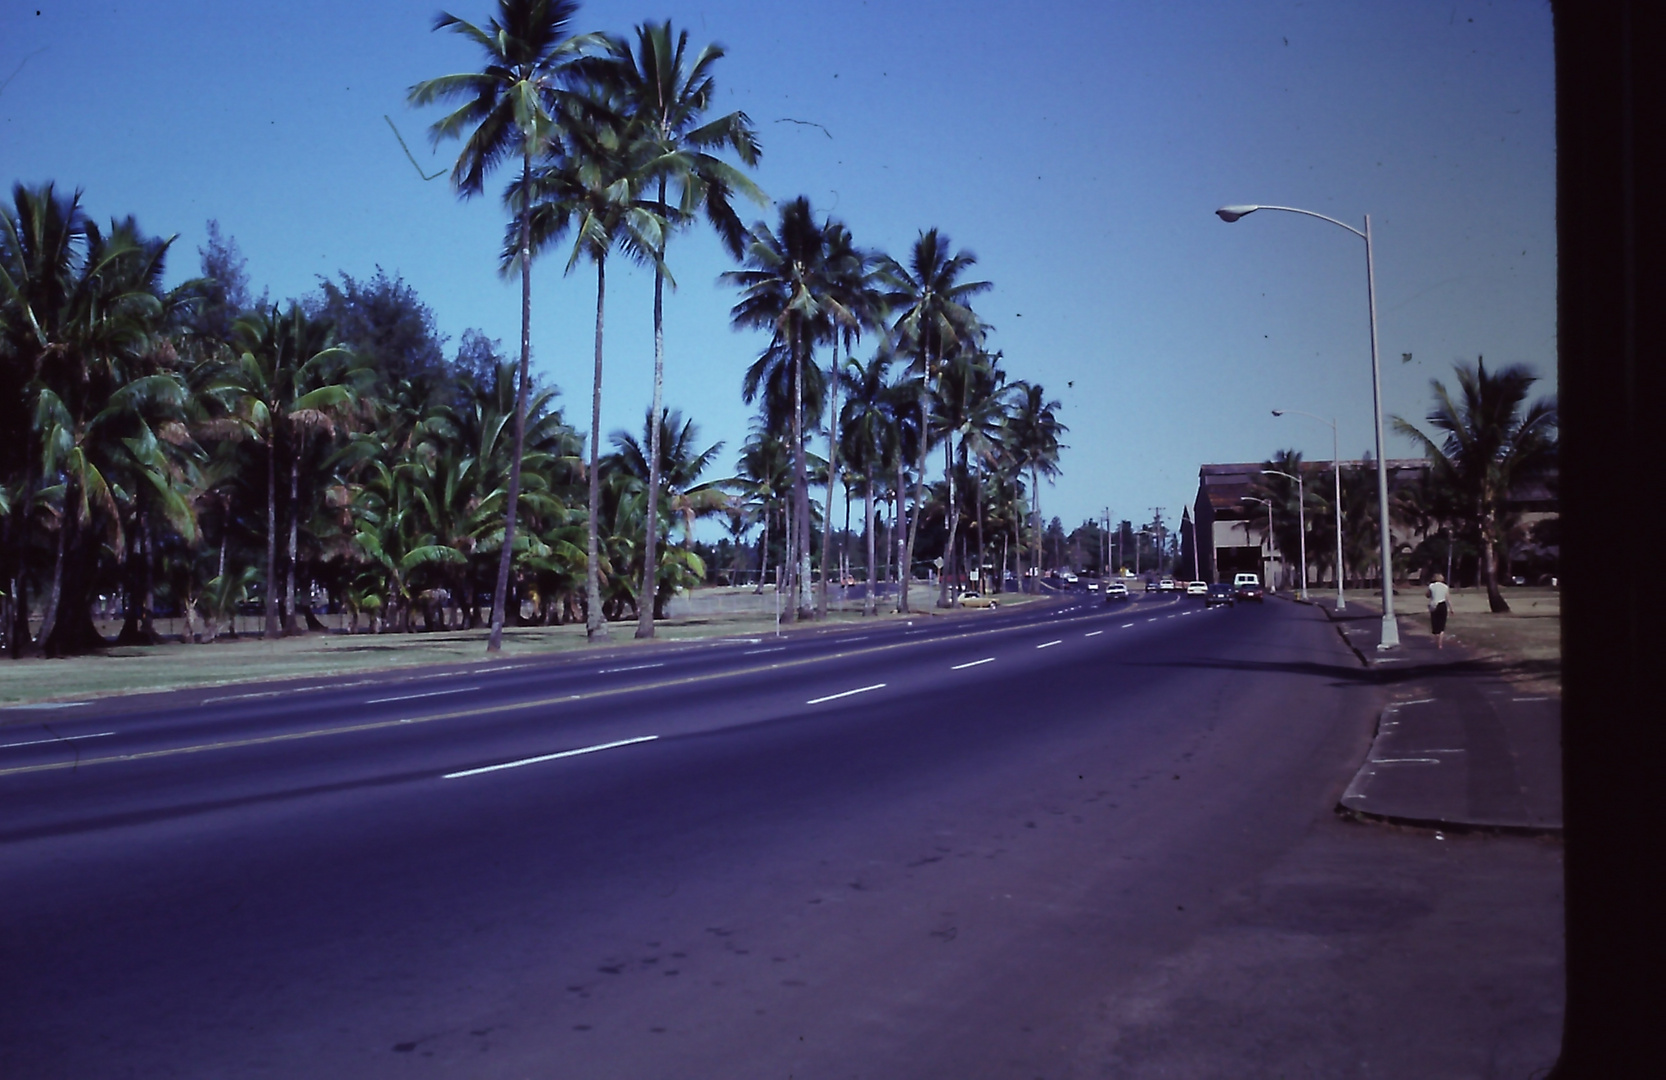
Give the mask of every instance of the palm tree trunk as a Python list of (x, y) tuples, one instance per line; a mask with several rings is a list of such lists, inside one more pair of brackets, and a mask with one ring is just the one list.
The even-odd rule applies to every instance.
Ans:
[(821, 579), (817, 605), (819, 618), (826, 619), (828, 610), (829, 574), (831, 546), (832, 494), (838, 471), (838, 403), (839, 381), (839, 338), (835, 328), (833, 344), (832, 373), (830, 392), (830, 404), (828, 416), (829, 444), (826, 503), (821, 548)]
[(276, 417), (272, 417), (268, 441), (268, 452), (267, 470), (268, 492), (266, 523), (267, 542), (265, 595), (265, 626), (264, 637), (269, 641), (274, 639), (280, 634), (277, 609), (278, 585), (276, 566), (276, 478), (277, 428)]
[(759, 577), (755, 593), (761, 595), (763, 591), (765, 574), (767, 569), (770, 510), (767, 497), (764, 502), (764, 507), (759, 552)]
[(1494, 521), (1483, 519), (1480, 531), (1482, 568), (1487, 591), (1490, 611), (1495, 614), (1507, 613), (1511, 610), (1507, 602), (1503, 597), (1498, 582), (1498, 569)]
[(1033, 535), (1032, 541), (1034, 553), (1033, 564), (1039, 580), (1041, 561), (1042, 533), (1039, 506), (1039, 485), (1038, 468), (1033, 462), (1031, 467), (1032, 477), (1032, 513)]
[(947, 514), (948, 522), (948, 535), (945, 547), (945, 567), (940, 579), (939, 607), (947, 607), (950, 575), (959, 573), (956, 545), (958, 522), (958, 507), (953, 470), (953, 438), (952, 431), (945, 437), (945, 473), (948, 496)]
[(68, 544), (68, 534), (74, 523), (73, 500), (77, 486), (72, 481), (65, 487), (64, 510), (61, 518), (52, 579), (43, 613), (42, 626), (33, 648), (27, 651), (36, 654), (44, 652), (48, 646), (57, 621), (63, 591), (64, 569)]
[(908, 535), (909, 523), (904, 512), (904, 501), (906, 497), (906, 473), (900, 449), (896, 460), (897, 480), (893, 496), (893, 535), (892, 552), (894, 576), (900, 590), (899, 611), (908, 613), (906, 584), (907, 572), (904, 558)]
[(522, 296), (521, 349), (516, 396), (515, 431), (505, 512), (505, 528), (494, 590), (492, 622), (487, 647), (489, 653), (501, 650), (517, 514), (527, 407), (530, 357), (530, 319), (531, 305), (530, 282), (530, 179), (531, 145), (528, 141), (523, 148), (522, 205), (520, 209), (520, 260)]
[(287, 553), (285, 619), (284, 632), (286, 636), (299, 634), (301, 629), (296, 610), (296, 569), (298, 526), (298, 483), (300, 450), (299, 443), (299, 433), (297, 433), (296, 444), (292, 450), (291, 463), (288, 544)]
[[(590, 641), (604, 641), (610, 638), (602, 608), (599, 580), (600, 561), (599, 542), (600, 490), (599, 457), (601, 397), (602, 393), (605, 290), (605, 253), (596, 257), (597, 289), (589, 468), (586, 595), (587, 599), (587, 636)], [(647, 603), (651, 610), (652, 598), (650, 593)]]
[(803, 434), (803, 366), (801, 329), (795, 322), (792, 341), (794, 402), (793, 425), (795, 521), (794, 530), (797, 561), (796, 583), (796, 618), (803, 620), (814, 617), (810, 575), (810, 521), (807, 467)]
[(919, 435), (920, 442), (919, 473), (916, 481), (912, 520), (908, 523), (906, 549), (906, 559), (899, 568), (902, 585), (902, 612), (909, 613), (908, 598), (908, 589), (923, 504), (926, 469), (929, 450), (929, 425), (930, 417), (929, 396), (930, 356), (927, 352), (926, 377), (921, 383), (920, 410), (921, 421)]
[(864, 603), (864, 616), (875, 616), (877, 609), (877, 600), (876, 593), (879, 579), (876, 573), (876, 548), (874, 482), (873, 471), (870, 465), (865, 480), (865, 534), (867, 559), (866, 592)]
[[(640, 595), (650, 598), (650, 602), (641, 606), (635, 637), (641, 639), (654, 637), (654, 604), (652, 600), (657, 594), (657, 522), (660, 476), (662, 390), (664, 361), (663, 340), (663, 274), (656, 269), (654, 288), (654, 369), (649, 447), (649, 478), (646, 510), (643, 582)], [(665, 205), (667, 181), (662, 175), (659, 184), (659, 203)], [(662, 233), (659, 254), (660, 266), (664, 261), (664, 237)]]

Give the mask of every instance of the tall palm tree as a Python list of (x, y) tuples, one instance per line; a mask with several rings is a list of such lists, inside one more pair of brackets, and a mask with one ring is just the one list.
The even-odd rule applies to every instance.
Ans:
[[(668, 224), (661, 203), (644, 197), (644, 189), (660, 169), (661, 147), (642, 137), (643, 127), (621, 113), (618, 100), (589, 99), (573, 102), (578, 107), (562, 144), (549, 143), (543, 163), (531, 174), (530, 244), (521, 251), (534, 254), (571, 231), (574, 237), (567, 264), (568, 273), (585, 257), (595, 266), (597, 279), (590, 445), (589, 511), (592, 521), (588, 540), (587, 603), (587, 635), (592, 642), (609, 638), (600, 593), (600, 521), (602, 491), (600, 430), (607, 261), (616, 248), (634, 261), (654, 265), (657, 277), (669, 276), (660, 257)], [(506, 265), (523, 256), (510, 247), (506, 252)]]
[(1504, 538), (1501, 529), (1506, 503), (1514, 486), (1544, 474), (1556, 463), (1557, 404), (1552, 397), (1527, 404), (1527, 396), (1537, 377), (1526, 365), (1512, 365), (1490, 373), (1479, 356), (1475, 365), (1455, 365), (1460, 397), (1457, 401), (1439, 380), (1431, 380), (1435, 403), (1425, 421), (1445, 436), (1438, 441), (1398, 416), (1393, 419), (1397, 431), (1418, 441), (1433, 464), (1432, 475), (1462, 498), (1471, 529), (1476, 533), (1491, 612), (1500, 613), (1511, 610), (1498, 588), (1498, 547)]
[(852, 469), (860, 472), (863, 480), (867, 580), (863, 614), (876, 615), (878, 583), (875, 519), (875, 504), (881, 475), (896, 455), (897, 442), (894, 417), (890, 405), (896, 393), (889, 379), (890, 356), (882, 350), (865, 365), (853, 360), (851, 389), (840, 415), (839, 427), (845, 455)]
[(515, 437), (505, 515), (505, 533), (495, 586), (488, 652), (500, 651), (520, 487), (530, 360), (531, 179), (534, 159), (559, 132), (553, 103), (559, 102), (587, 56), (606, 44), (602, 34), (569, 34), (569, 26), (579, 7), (574, 0), (498, 0), (498, 14), (483, 28), (444, 12), (435, 21), (434, 30), (449, 29), (475, 42), (486, 56), (483, 70), (444, 76), (419, 83), (409, 90), (408, 101), (416, 107), (443, 100), (461, 102), (457, 108), (430, 127), (433, 142), (468, 135), (450, 177), (454, 190), (465, 199), (481, 194), (487, 174), (510, 155), (520, 155), (522, 168), (515, 214), (518, 227), (518, 257), (514, 264), (521, 277), (521, 345), (515, 415)]
[(918, 405), (921, 433), (913, 519), (909, 524), (903, 573), (902, 611), (908, 611), (907, 582), (912, 564), (925, 492), (926, 457), (930, 446), (930, 393), (940, 375), (942, 359), (964, 341), (975, 345), (981, 341), (983, 328), (967, 301), (992, 287), (991, 283), (962, 281), (960, 277), (976, 263), (976, 257), (965, 249), (950, 255), (950, 239), (935, 228), (919, 233), (906, 268), (887, 256), (879, 266), (879, 276), (888, 290), (883, 299), (889, 308), (900, 311), (890, 329), (900, 348), (908, 352), (921, 379)]
[(1047, 399), (1044, 388), (1037, 383), (1019, 382), (1013, 385), (1015, 396), (1014, 406), (1008, 421), (1013, 454), (1020, 467), (1028, 468), (1031, 473), (1033, 566), (1039, 571), (1041, 564), (1042, 527), (1039, 506), (1039, 482), (1041, 476), (1057, 476), (1060, 451), (1067, 448), (1058, 438), (1069, 429), (1056, 418), (1061, 402)]
[(742, 299), (730, 310), (733, 325), (773, 330), (772, 349), (784, 347), (790, 360), (793, 392), (791, 425), (794, 478), (794, 529), (796, 618), (808, 619), (814, 614), (809, 565), (810, 517), (804, 427), (806, 357), (828, 321), (826, 232), (816, 224), (808, 198), (801, 195), (782, 206), (777, 232), (760, 222), (753, 228), (745, 259), (748, 269), (723, 273), (722, 280), (743, 289)]
[[(723, 488), (733, 485), (732, 478), (703, 480), (703, 475), (722, 450), (723, 441), (699, 449), (699, 426), (676, 410), (663, 410), (658, 427), (662, 428), (657, 439), (650, 434), (654, 425), (652, 415), (644, 417), (644, 435), (640, 441), (629, 432), (619, 431), (610, 436), (616, 448), (613, 462), (617, 470), (644, 488), (656, 479), (662, 486), (659, 495), (671, 517), (682, 521), (685, 540), (682, 552), (663, 551), (663, 555), (686, 563), (686, 555), (693, 552), (693, 531), (696, 520), (727, 511), (730, 500)], [(661, 616), (678, 577), (671, 566), (656, 564), (655, 574), (644, 577), (645, 586), (639, 594), (639, 607), (656, 608)], [(647, 458), (649, 445), (659, 444), (661, 459), (657, 468), (651, 468)], [(644, 545), (644, 558), (659, 549)], [(657, 532), (657, 527), (650, 521), (649, 528)]]
[[(956, 496), (955, 462), (975, 480), (974, 459), (986, 458), (999, 438), (1004, 419), (1003, 386), (1006, 376), (999, 366), (1000, 354), (989, 354), (975, 347), (961, 346), (946, 356), (933, 399), (934, 406), (933, 427), (941, 433), (945, 451), (945, 476), (948, 487), (947, 512), (948, 535), (945, 551), (945, 572), (940, 583), (940, 603), (947, 604), (949, 580), (956, 561), (956, 542), (961, 509)], [(981, 519), (980, 491), (974, 491), (977, 518)]]
[[(734, 258), (742, 258), (749, 236), (730, 202), (737, 192), (762, 205), (768, 200), (746, 175), (713, 152), (732, 151), (744, 166), (755, 167), (760, 151), (753, 126), (745, 113), (737, 111), (707, 122), (704, 118), (716, 95), (711, 70), (726, 53), (722, 45), (709, 44), (688, 60), (688, 31), (674, 33), (670, 21), (637, 25), (635, 47), (621, 39), (610, 43), (610, 66), (603, 76), (623, 99), (629, 116), (643, 128), (642, 137), (656, 144), (660, 161), (657, 179), (658, 200), (666, 217), (685, 223), (702, 214)], [(651, 475), (648, 481), (643, 596), (654, 589), (648, 576), (656, 573), (656, 523), (659, 511), (659, 427), (652, 426), (648, 458)], [(664, 275), (656, 273), (654, 288), (654, 375), (650, 416), (662, 412), (664, 356), (663, 307)], [(654, 604), (644, 604), (639, 615), (636, 638), (654, 637)], [(663, 264), (666, 252), (663, 241), (657, 254)]]

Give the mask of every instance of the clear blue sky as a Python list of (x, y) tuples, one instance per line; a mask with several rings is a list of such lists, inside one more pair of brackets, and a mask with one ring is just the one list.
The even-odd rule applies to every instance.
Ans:
[[(979, 257), (978, 275), (996, 285), (978, 304), (1013, 377), (1043, 382), (1070, 428), (1061, 479), (1043, 492), (1043, 511), (1073, 525), (1101, 511), (1142, 521), (1156, 505), (1177, 519), (1202, 463), (1262, 459), (1282, 446), (1329, 458), (1330, 430), (1303, 417), (1272, 418), (1274, 406), (1339, 417), (1345, 457), (1372, 446), (1363, 243), (1333, 226), (1288, 214), (1260, 213), (1228, 227), (1212, 214), (1223, 203), (1299, 205), (1356, 224), (1369, 211), (1375, 235), (1384, 391), (1388, 412), (1422, 418), (1431, 376), (1448, 377), (1457, 359), (1530, 363), (1555, 388), (1553, 60), (1550, 11), (1544, 2), (1162, 3), (1012, 4), (921, 2), (802, 5), (737, 0), (664, 6), (595, 1), (581, 8), (578, 28), (626, 32), (639, 21), (666, 17), (730, 51), (717, 68), (721, 108), (747, 111), (765, 145), (758, 183), (781, 201), (802, 193), (846, 222), (859, 244), (903, 255), (919, 229), (936, 226)], [(0, 180), (79, 186), (96, 217), (135, 214), (148, 232), (178, 235), (170, 277), (193, 276), (210, 217), (242, 246), (254, 287), (281, 299), (314, 290), (318, 274), (399, 272), (433, 308), (452, 349), (465, 327), (480, 327), (512, 349), (518, 337), (518, 290), (494, 274), (504, 215), (495, 195), (461, 205), (441, 180), (422, 182), (382, 118), (391, 116), (429, 173), (450, 166), (457, 144), (430, 150), (424, 127), (435, 115), (405, 108), (410, 84), (477, 64), (467, 41), (428, 29), (439, 6), (425, 3), (36, 2), (0, 9)], [(713, 239), (695, 232), (675, 240), (669, 259), (680, 286), (667, 302), (667, 399), (736, 451), (747, 430), (739, 377), (763, 341), (727, 325), (734, 294), (715, 280), (730, 264)], [(534, 268), (534, 364), (561, 387), (570, 419), (585, 420), (595, 283), (587, 267), (566, 278), (555, 258)], [(610, 275), (603, 432), (640, 424), (651, 388), (650, 277), (633, 270)], [(449, 10), (483, 22), (489, 4), (464, 0)]]

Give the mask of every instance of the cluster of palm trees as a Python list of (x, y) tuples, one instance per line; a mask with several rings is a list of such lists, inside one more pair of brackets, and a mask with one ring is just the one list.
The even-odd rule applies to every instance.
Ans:
[[(498, 650), (506, 621), (584, 621), (592, 638), (606, 637), (608, 622), (636, 618), (638, 636), (651, 636), (671, 594), (707, 574), (692, 541), (697, 518), (726, 513), (737, 539), (761, 525), (760, 567), (779, 545), (796, 616), (827, 612), (834, 490), (865, 501), (868, 583), (910, 580), (926, 528), (944, 571), (939, 600), (999, 542), (1023, 575), (1023, 543), (1040, 544), (1038, 484), (1056, 473), (1064, 428), (1041, 386), (1009, 380), (970, 301), (990, 285), (964, 279), (976, 260), (935, 230), (922, 231), (906, 263), (855, 246), (847, 229), (797, 198), (780, 206), (779, 227), (742, 225), (736, 200), (768, 201), (746, 174), (761, 152), (744, 113), (709, 118), (718, 45), (695, 51), (669, 22), (640, 24), (630, 38), (570, 31), (578, 7), (567, 0), (503, 0), (484, 26), (442, 14), (435, 26), (470, 39), (484, 55), (480, 68), (411, 87), (412, 104), (449, 103), (430, 134), (463, 143), (450, 179), (461, 198), (478, 196), (499, 164), (517, 165), (502, 194), (508, 213), (499, 269), (522, 287), (520, 354), (422, 370), (390, 363), (344, 333), (322, 302), (247, 303), (211, 274), (166, 290), (162, 275), (172, 240), (146, 236), (130, 217), (100, 228), (75, 194), (17, 184), (0, 220), (0, 422), (11, 437), (0, 442), (0, 635), (11, 654), (67, 654), (105, 645), (94, 612), (119, 607), (123, 642), (154, 642), (158, 597), (186, 618), (186, 641), (236, 632), (235, 612), (258, 606), (267, 637), (317, 628), (312, 599), (326, 594), (357, 630), (490, 626), (488, 649)], [(743, 265), (725, 278), (741, 292), (732, 321), (770, 334), (742, 389), (761, 409), (734, 480), (704, 480), (722, 445), (701, 446), (697, 426), (662, 403), (668, 240), (703, 221)], [(531, 268), (551, 249), (596, 271), (595, 355), (588, 439), (582, 439), (530, 373)], [(654, 381), (641, 436), (616, 431), (606, 453), (599, 437), (607, 268), (614, 254), (654, 269)], [(876, 506), (889, 499), (894, 552), (878, 560)], [(930, 451), (943, 448), (941, 482), (928, 483)]]
[[(1413, 482), (1397, 484), (1391, 492), (1390, 515), (1401, 536), (1395, 548), (1396, 576), (1415, 571), (1453, 576), (1454, 566), (1473, 561), (1476, 580), (1486, 588), (1492, 612), (1510, 610), (1500, 588), (1501, 570), (1525, 532), (1517, 506), (1523, 495), (1536, 489), (1554, 498), (1557, 473), (1557, 404), (1553, 397), (1528, 400), (1537, 376), (1524, 364), (1490, 371), (1480, 357), (1476, 362), (1455, 364), (1456, 393), (1437, 378), (1431, 382), (1433, 405), (1424, 420), (1433, 433), (1399, 416), (1392, 419), (1396, 430), (1418, 444), (1430, 466)], [(1270, 476), (1254, 493), (1273, 502), (1274, 531), (1280, 550), (1299, 550), (1299, 521), (1305, 518), (1309, 559), (1323, 568), (1336, 562), (1330, 548), (1337, 512), (1330, 482), (1315, 483), (1328, 466), (1303, 461), (1301, 453), (1284, 449), (1265, 464), (1266, 469), (1304, 478), (1302, 514), (1298, 513), (1298, 485), (1283, 477)], [(1344, 469), (1341, 478), (1344, 578), (1362, 580), (1379, 573), (1375, 472), (1370, 466)]]

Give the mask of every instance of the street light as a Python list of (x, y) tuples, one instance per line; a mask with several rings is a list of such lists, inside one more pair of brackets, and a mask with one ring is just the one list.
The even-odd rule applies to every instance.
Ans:
[[(1266, 561), (1270, 563), (1272, 559), (1273, 547), (1273, 503), (1269, 500), (1251, 496), (1243, 496), (1243, 500), (1262, 503), (1268, 507), (1268, 519), (1267, 538), (1268, 556)], [(1246, 536), (1247, 538), (1248, 527), (1246, 521)], [(1266, 584), (1271, 585), (1270, 580)]]
[(1277, 470), (1263, 469), (1262, 474), (1277, 475), (1296, 481), (1298, 488), (1299, 546), (1299, 555), (1301, 562), (1301, 597), (1304, 601), (1308, 599), (1307, 572), (1305, 549), (1305, 500), (1302, 477)]
[(1307, 210), (1281, 206), (1233, 205), (1219, 208), (1215, 213), (1224, 221), (1230, 223), (1258, 210), (1277, 210), (1315, 217), (1341, 227), (1364, 240), (1366, 249), (1368, 306), (1370, 332), (1376, 453), (1377, 457), (1380, 547), (1382, 571), (1382, 623), (1379, 649), (1397, 648), (1400, 642), (1393, 607), (1392, 569), (1387, 480), (1387, 461), (1385, 457), (1374, 287), (1374, 269), (1369, 214), (1364, 216), (1364, 231), (1359, 230), (1336, 219)]
[(1334, 510), (1336, 522), (1336, 546), (1337, 550), (1336, 565), (1337, 600), (1336, 611), (1346, 611), (1343, 576), (1343, 552), (1342, 509), (1340, 475), (1339, 446), (1337, 423), (1335, 419), (1328, 420), (1317, 415), (1297, 410), (1287, 410), (1273, 409), (1272, 413), (1276, 418), (1289, 412), (1313, 418), (1332, 427), (1333, 431), (1333, 469), (1335, 476), (1335, 499)]

